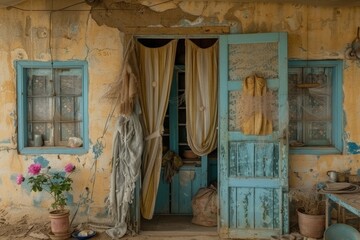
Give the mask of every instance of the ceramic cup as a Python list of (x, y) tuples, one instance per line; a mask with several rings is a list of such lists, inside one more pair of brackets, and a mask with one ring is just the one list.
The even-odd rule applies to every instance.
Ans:
[(37, 147), (43, 146), (43, 139), (41, 134), (35, 134), (34, 137), (34, 146)]
[(333, 182), (337, 182), (338, 178), (338, 172), (331, 170), (327, 172), (327, 174), (329, 178), (330, 181)]

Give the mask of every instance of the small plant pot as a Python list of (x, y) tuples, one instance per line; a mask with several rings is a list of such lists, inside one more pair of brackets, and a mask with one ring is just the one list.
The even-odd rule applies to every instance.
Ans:
[(312, 215), (304, 213), (303, 209), (299, 208), (298, 210), (297, 208), (298, 219), (298, 223), (300, 231), (301, 234), (306, 237), (318, 239), (322, 238), (325, 228), (325, 215)]
[(197, 156), (192, 150), (185, 150), (183, 153), (183, 157), (186, 159), (193, 159), (198, 158), (198, 154)]
[(50, 211), (49, 215), (50, 219), (51, 231), (55, 236), (63, 236), (69, 234), (70, 230), (69, 215), (69, 210), (52, 210), (54, 211)]

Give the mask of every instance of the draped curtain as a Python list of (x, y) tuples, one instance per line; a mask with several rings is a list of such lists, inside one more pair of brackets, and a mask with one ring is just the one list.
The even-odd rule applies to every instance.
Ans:
[(140, 74), (140, 103), (142, 111), (143, 123), (145, 139), (145, 143), (143, 157), (142, 174), (143, 178), (142, 182), (141, 209), (142, 216), (146, 219), (151, 219), (153, 215), (158, 188), (160, 176), (162, 156), (162, 139), (163, 125), (169, 99), (171, 82), (173, 77), (173, 72), (176, 52), (177, 40), (173, 40), (164, 46), (156, 48), (150, 48), (138, 43), (139, 62)]
[(185, 63), (185, 88), (186, 110), (186, 118), (187, 140), (192, 151), (199, 156), (205, 155), (213, 151), (217, 146), (217, 111), (218, 107), (217, 103), (218, 81), (218, 41), (210, 47), (204, 49), (199, 47), (190, 40), (186, 38), (185, 45), (185, 54), (186, 58)]

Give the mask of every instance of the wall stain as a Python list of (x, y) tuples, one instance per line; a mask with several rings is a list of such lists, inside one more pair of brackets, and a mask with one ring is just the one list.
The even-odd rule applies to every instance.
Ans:
[(92, 149), (92, 152), (93, 150), (95, 160), (99, 160), (98, 159), (102, 154), (105, 147), (105, 145), (98, 139), (94, 145)]
[(87, 187), (86, 186), (85, 191), (82, 192), (79, 197), (78, 208), (77, 212), (75, 214), (77, 213), (82, 216), (87, 216), (90, 212), (90, 204), (94, 202), (89, 198), (91, 198), (89, 188)]
[(40, 164), (43, 168), (48, 167), (49, 163), (49, 161), (43, 157), (41, 156), (39, 156), (34, 159), (34, 163), (36, 163)]
[(347, 143), (348, 153), (351, 154), (360, 154), (360, 147), (357, 143), (353, 142), (349, 142)]
[(296, 177), (300, 180), (302, 180), (302, 177), (301, 177), (299, 172), (295, 171), (293, 172)]
[(2, 139), (4, 140), (0, 140), (0, 144), (9, 144), (12, 142), (8, 139)]

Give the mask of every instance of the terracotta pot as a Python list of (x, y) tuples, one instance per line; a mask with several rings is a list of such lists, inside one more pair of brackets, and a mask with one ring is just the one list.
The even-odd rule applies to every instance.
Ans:
[(67, 235), (70, 231), (69, 214), (69, 210), (54, 210), (50, 212), (51, 232), (56, 236), (63, 236)]
[(198, 158), (198, 154), (197, 156), (192, 150), (185, 150), (183, 153), (183, 157), (187, 159), (193, 159)]
[(318, 239), (322, 238), (325, 228), (325, 215), (315, 215), (305, 214), (303, 210), (304, 209), (297, 209), (298, 219), (298, 223), (300, 231), (301, 234), (306, 237)]

